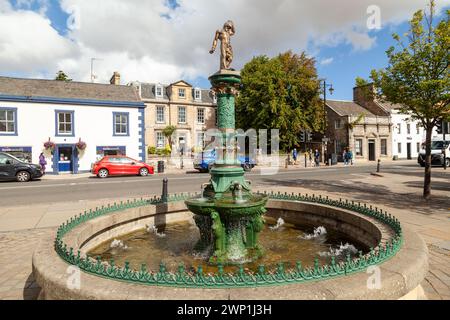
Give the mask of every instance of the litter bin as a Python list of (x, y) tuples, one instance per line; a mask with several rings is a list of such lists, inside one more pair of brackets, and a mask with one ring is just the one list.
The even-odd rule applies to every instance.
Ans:
[(165, 169), (164, 165), (164, 161), (158, 161), (157, 167), (158, 173), (164, 173), (164, 169)]
[(331, 160), (331, 165), (334, 166), (332, 165), (337, 165), (338, 162), (337, 155), (336, 153), (332, 153), (334, 154), (329, 154), (328, 157), (329, 160)]

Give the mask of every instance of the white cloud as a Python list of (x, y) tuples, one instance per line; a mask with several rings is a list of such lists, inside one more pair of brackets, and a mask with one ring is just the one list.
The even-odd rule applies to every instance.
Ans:
[(320, 64), (323, 65), (327, 65), (331, 64), (334, 60), (334, 58), (330, 57), (331, 58), (327, 58), (320, 61)]
[[(124, 82), (133, 80), (170, 82), (180, 78), (190, 79), (211, 74), (218, 68), (218, 52), (212, 58), (208, 53), (215, 30), (221, 27), (228, 18), (235, 22), (237, 32), (232, 41), (235, 54), (234, 68), (238, 69), (253, 56), (261, 54), (273, 55), (289, 49), (296, 51), (308, 49), (316, 53), (324, 46), (335, 46), (342, 43), (349, 43), (354, 50), (368, 50), (376, 44), (376, 36), (366, 28), (367, 8), (374, 0), (342, 0), (338, 2), (331, 0), (300, 1), (296, 0), (214, 0), (179, 0), (180, 7), (173, 11), (164, 5), (167, 0), (108, 0), (61, 0), (61, 6), (67, 13), (76, 8), (80, 16), (79, 28), (70, 31), (66, 37), (59, 35), (44, 16), (28, 11), (12, 11), (5, 0), (0, 0), (0, 10), (6, 12), (0, 21), (0, 69), (8, 71), (19, 69), (30, 74), (40, 73), (52, 76), (59, 68), (64, 70), (74, 79), (88, 81), (90, 77), (90, 57), (103, 58), (95, 64), (96, 73), (102, 82), (107, 82), (113, 71), (121, 72)], [(404, 1), (378, 0), (383, 27), (403, 21), (411, 17), (413, 12), (426, 6), (427, 0), (412, 0)], [(438, 3), (441, 7), (450, 4), (450, 0), (443, 0)], [(46, 7), (47, 0), (41, 1), (42, 6)], [(27, 3), (40, 0), (21, 0)]]

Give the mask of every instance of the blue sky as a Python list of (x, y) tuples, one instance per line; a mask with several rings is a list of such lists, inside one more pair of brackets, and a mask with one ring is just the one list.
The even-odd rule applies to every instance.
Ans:
[[(119, 4), (119, 0), (105, 2), (70, 0), (0, 0), (0, 13), (8, 15), (19, 22), (24, 20), (23, 12), (37, 12), (36, 17), (25, 16), (29, 20), (42, 18), (43, 22), (35, 24), (44, 29), (47, 20), (51, 24), (38, 35), (36, 30), (36, 38), (43, 37), (33, 49), (37, 54), (24, 53), (18, 48), (14, 54), (17, 59), (16, 65), (0, 52), (0, 63), (1, 75), (50, 78), (61, 68), (77, 81), (90, 81), (90, 57), (104, 58), (96, 64), (99, 82), (107, 82), (114, 68), (118, 68), (126, 82), (135, 80), (168, 83), (183, 78), (196, 86), (206, 88), (210, 87), (207, 77), (214, 72), (214, 63), (219, 58), (207, 55), (215, 27), (220, 27), (223, 18), (216, 11), (214, 6), (208, 7), (210, 2), (173, 0), (152, 0), (153, 5), (143, 8), (147, 3), (131, 0)], [(382, 20), (382, 30), (361, 30), (365, 7), (356, 8), (347, 0), (343, 0), (339, 5), (336, 1), (316, 0), (326, 4), (336, 11), (336, 17), (323, 11), (324, 21), (305, 30), (315, 22), (301, 24), (298, 20), (306, 18), (308, 13), (286, 17), (273, 15), (274, 22), (265, 16), (271, 29), (280, 24), (278, 33), (270, 29), (265, 39), (252, 22), (246, 22), (245, 10), (253, 10), (240, 3), (241, 8), (227, 8), (230, 16), (235, 16), (241, 27), (234, 39), (236, 60), (235, 67), (239, 68), (254, 55), (264, 54), (273, 55), (291, 49), (295, 51), (305, 50), (316, 58), (319, 75), (333, 85), (335, 92), (331, 99), (352, 100), (352, 89), (357, 76), (368, 78), (371, 69), (384, 67), (387, 63), (386, 51), (393, 43), (392, 32), (403, 34), (407, 29), (406, 17), (411, 17), (411, 13), (423, 7), (424, 0), (409, 0), (403, 9), (401, 5), (391, 5), (392, 1), (382, 0), (382, 14), (388, 21)], [(67, 26), (72, 4), (81, 11), (82, 30), (70, 30)], [(109, 9), (113, 18), (121, 23), (123, 28), (114, 30), (109, 35), (105, 29), (109, 16)], [(308, 2), (298, 9), (320, 15), (323, 9)], [(338, 15), (347, 14), (346, 5), (361, 12), (354, 16), (349, 12), (348, 20), (354, 24), (347, 23), (345, 19), (338, 20)], [(243, 37), (267, 40), (267, 45), (257, 43), (253, 46)], [(292, 26), (300, 31), (281, 39), (287, 28)], [(361, 44), (351, 39), (354, 32), (364, 36)], [(9, 1), (11, 9), (1, 13), (2, 1)], [(54, 39), (40, 49), (40, 44), (48, 39), (50, 34)], [(271, 12), (270, 1), (265, 0), (257, 3), (267, 3), (267, 12)], [(247, 19), (259, 22), (262, 17), (254, 16)], [(104, 16), (91, 17), (99, 12), (99, 5)], [(96, 7), (86, 5), (87, 1), (98, 3)], [(317, 41), (310, 33), (317, 33), (321, 40)], [(187, 53), (184, 49), (192, 43), (192, 47)], [(265, 14), (262, 4), (260, 14)], [(374, 41), (369, 46), (364, 41)], [(337, 35), (333, 34), (334, 30), (341, 32)], [(335, 41), (334, 36), (343, 38)], [(10, 47), (18, 46), (15, 41)], [(130, 33), (137, 39), (129, 38)], [(449, 0), (441, 0), (447, 5)], [(119, 12), (114, 7), (121, 6)], [(0, 40), (4, 41), (0, 30)], [(121, 10), (125, 13), (120, 18)]]

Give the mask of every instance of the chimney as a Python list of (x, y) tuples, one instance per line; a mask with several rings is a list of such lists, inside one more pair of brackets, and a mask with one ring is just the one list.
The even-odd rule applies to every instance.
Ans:
[(120, 73), (118, 72), (114, 72), (114, 73), (110, 80), (110, 84), (115, 85), (120, 85)]
[(379, 106), (375, 100), (375, 90), (374, 85), (375, 84), (371, 83), (366, 85), (353, 88), (353, 101), (367, 110), (374, 114), (378, 116), (386, 116), (389, 114)]

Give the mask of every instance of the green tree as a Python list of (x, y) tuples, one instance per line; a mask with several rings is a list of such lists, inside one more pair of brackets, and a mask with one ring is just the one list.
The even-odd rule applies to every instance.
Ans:
[(57, 76), (56, 74), (55, 80), (60, 81), (64, 81), (69, 82), (73, 80), (69, 78), (64, 72), (60, 70), (59, 72), (58, 70)]
[(450, 85), (449, 73), (450, 51), (450, 27), (449, 20), (450, 10), (447, 10), (443, 19), (437, 23), (433, 21), (435, 17), (435, 2), (430, 0), (430, 10), (428, 14), (421, 10), (416, 12), (410, 22), (409, 32), (405, 35), (407, 41), (406, 45), (399, 35), (394, 33), (393, 37), (397, 44), (396, 48), (392, 46), (387, 51), (389, 62), (388, 68), (377, 71), (373, 70), (371, 76), (377, 89), (377, 95), (380, 99), (403, 105), (401, 111), (411, 115), (413, 119), (419, 120), (426, 131), (426, 160), (423, 197), (427, 200), (431, 194), (431, 141), (433, 129), (438, 121), (449, 117), (450, 111), (450, 95), (449, 91)]
[(172, 137), (176, 130), (176, 127), (172, 125), (165, 127), (162, 132), (164, 136), (168, 139), (169, 143), (171, 149), (172, 147)]
[(257, 129), (280, 129), (280, 149), (286, 151), (300, 145), (300, 130), (309, 130), (315, 132), (324, 132), (324, 110), (320, 98), (320, 85), (314, 59), (307, 57), (305, 53), (295, 54), (289, 51), (272, 58), (261, 56), (255, 57), (245, 65), (241, 73), (243, 88), (237, 100), (236, 107), (237, 127), (246, 130), (252, 128)]

